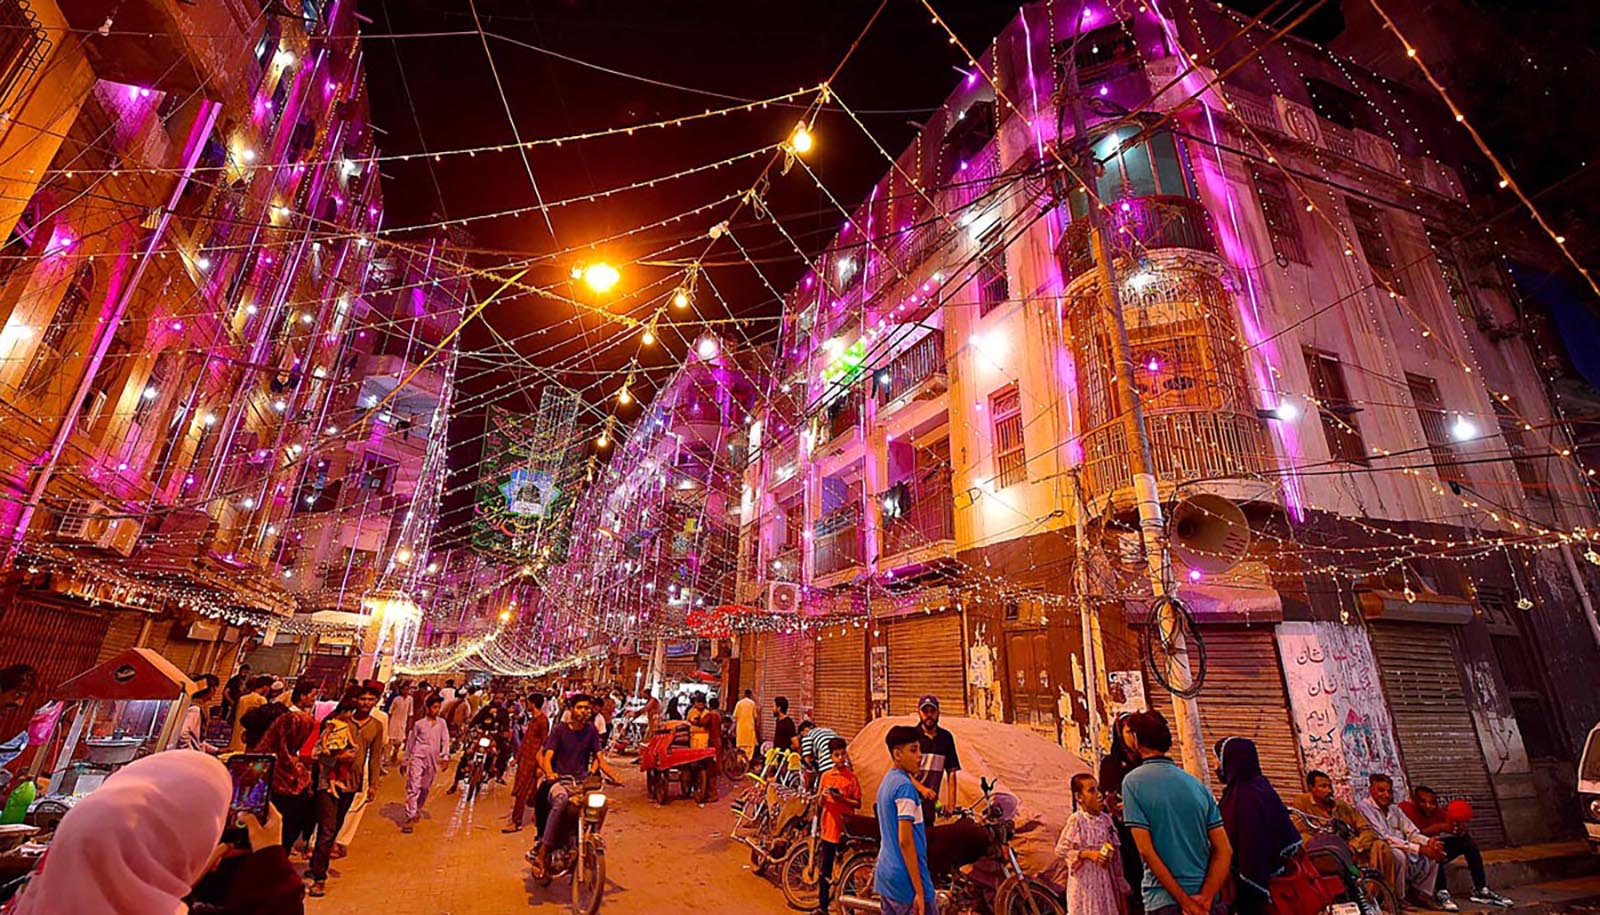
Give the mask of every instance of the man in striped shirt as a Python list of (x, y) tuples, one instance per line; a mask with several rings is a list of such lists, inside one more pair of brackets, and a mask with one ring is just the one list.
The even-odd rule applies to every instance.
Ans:
[(828, 727), (820, 727), (810, 720), (803, 720), (799, 728), (799, 743), (802, 759), (806, 766), (808, 784), (814, 785), (821, 775), (834, 767), (829, 748), (830, 742), (840, 736)]

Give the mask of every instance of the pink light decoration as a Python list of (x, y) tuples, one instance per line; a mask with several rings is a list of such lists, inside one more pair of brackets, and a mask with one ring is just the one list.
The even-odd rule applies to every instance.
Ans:
[(966, 80), (966, 84), (969, 88), (975, 85), (978, 78), (978, 74), (977, 69), (968, 73)]
[(72, 248), (76, 240), (68, 230), (62, 227), (58, 227), (52, 231), (51, 239), (47, 244), (45, 251), (47, 255), (63, 254)]
[(1147, 367), (1148, 371), (1153, 372), (1159, 372), (1160, 368), (1160, 362), (1156, 359), (1153, 358), (1148, 362)]
[(969, 169), (969, 163), (965, 160), (959, 161), (959, 171), (965, 171)]
[(808, 273), (804, 278), (804, 288), (811, 289), (814, 283), (814, 276)]
[(1099, 95), (1103, 97), (1109, 95), (1109, 87), (1102, 85), (1099, 89)]
[(184, 326), (182, 321), (173, 321), (170, 326), (173, 331), (182, 331)]
[(1191, 582), (1199, 582), (1202, 577), (1202, 573), (1196, 569), (1191, 569), (1188, 573), (1188, 577)]

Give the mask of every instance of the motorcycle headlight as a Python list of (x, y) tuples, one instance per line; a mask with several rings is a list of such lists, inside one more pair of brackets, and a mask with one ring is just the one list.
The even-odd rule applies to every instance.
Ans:
[(478, 745), (479, 747), (486, 748), (490, 746), (491, 742), (489, 738), (485, 737), (479, 739)]
[(603, 793), (593, 792), (588, 795), (583, 811), (584, 818), (593, 828), (598, 829), (602, 824), (607, 812), (606, 804), (608, 799)]

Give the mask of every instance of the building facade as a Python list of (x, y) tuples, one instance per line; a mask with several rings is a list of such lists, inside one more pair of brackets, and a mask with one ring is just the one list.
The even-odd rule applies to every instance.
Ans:
[[(451, 357), (437, 362), (373, 417), (358, 417), (362, 401), (385, 394), (458, 309), (459, 293), (421, 278), (459, 271), (443, 263), (438, 241), (407, 246), (378, 239), (383, 209), (356, 10), (350, 2), (304, 3), (296, 14), (232, 0), (122, 3), (109, 19), (98, 4), (41, 0), (6, 6), (29, 27), (9, 29), (0, 135), (5, 193), (0, 212), (0, 423), (0, 540), (4, 543), (6, 606), (0, 618), (0, 655), (36, 664), (45, 688), (130, 645), (153, 646), (184, 670), (227, 670), (243, 649), (264, 652), (256, 668), (290, 674), (313, 646), (307, 611), (348, 605), (347, 597), (322, 595), (332, 564), (375, 551), (380, 566), (405, 547), (424, 553), (426, 535), (391, 496), (431, 487), (428, 450), (405, 440), (425, 440), (449, 403)], [(342, 499), (347, 494), (374, 494), (384, 509), (361, 517), (359, 535), (329, 526), (323, 503)], [(397, 267), (374, 267), (381, 248)], [(427, 297), (413, 304), (400, 284)]]
[[(1558, 800), (1590, 723), (1597, 638), (1585, 534), (1596, 522), (1588, 484), (1519, 322), (1498, 239), (1454, 167), (1467, 148), (1434, 101), (1382, 80), (1315, 45), (1268, 33), (1222, 7), (1156, 8), (1069, 2), (1027, 4), (905, 149), (788, 297), (773, 390), (754, 426), (743, 497), (739, 598), (768, 604), (778, 582), (798, 587), (793, 625), (743, 640), (765, 702), (780, 691), (844, 733), (876, 715), (910, 713), (922, 693), (938, 693), (946, 711), (1020, 723), (1087, 753), (1090, 689), (1100, 715), (1142, 705), (1171, 708), (1139, 650), (1148, 614), (1108, 291), (1120, 299), (1160, 497), (1169, 508), (1205, 495), (1236, 506), (1249, 536), (1216, 511), (1167, 532), (1178, 557), (1169, 574), (1205, 645), (1205, 680), (1198, 701), (1205, 743), (1236, 733), (1256, 739), (1268, 773), (1286, 794), (1312, 766), (1333, 772), (1342, 792), (1360, 792), (1375, 771), (1472, 801), (1487, 841), (1531, 841), (1571, 825)], [(1090, 209), (1106, 217), (1106, 258), (1096, 258)], [(1556, 684), (1582, 683), (1584, 699), (1556, 702)], [(1107, 291), (1099, 260), (1115, 264), (1116, 288)]]

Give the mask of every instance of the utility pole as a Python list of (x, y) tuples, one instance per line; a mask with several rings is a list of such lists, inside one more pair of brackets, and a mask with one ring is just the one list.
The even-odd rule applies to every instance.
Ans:
[[(1134, 382), (1131, 350), (1109, 238), (1107, 221), (1094, 187), (1086, 185), (1093, 257), (1097, 268), (1102, 304), (1114, 322), (1111, 338), (1117, 394), (1129, 457), (1129, 462), (1154, 611), (1169, 593), (1166, 575), (1168, 564), (1163, 516), (1140, 397)], [(1174, 694), (1174, 736), (1186, 770), (1209, 786), (1197, 701)], [(1068, 53), (1068, 100), (1073, 120), (1072, 145), (1081, 180), (1094, 181), (1096, 176), (1081, 173), (1092, 166), (1084, 107), (1074, 54)], [(1191, 675), (1186, 643), (1180, 631), (1173, 640), (1167, 663), (1168, 682), (1188, 685)], [(1154, 612), (1147, 625), (1160, 624)]]
[(1102, 745), (1103, 722), (1100, 710), (1100, 700), (1105, 683), (1103, 647), (1097, 611), (1089, 597), (1090, 581), (1088, 570), (1087, 513), (1082, 485), (1080, 468), (1074, 467), (1071, 472), (1076, 510), (1075, 515), (1076, 583), (1087, 688), (1085, 692), (1088, 717), (1088, 731), (1097, 766), (1103, 752), (1108, 748)]

